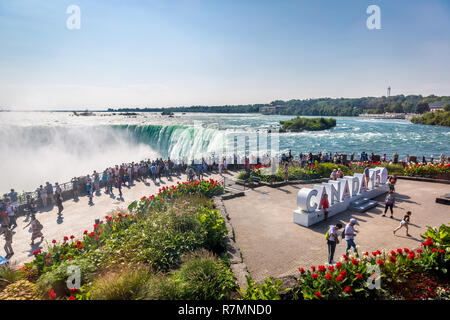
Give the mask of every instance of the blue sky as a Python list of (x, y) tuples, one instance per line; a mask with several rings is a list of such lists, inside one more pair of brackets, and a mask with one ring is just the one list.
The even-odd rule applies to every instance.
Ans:
[[(392, 94), (450, 95), (450, 2), (442, 0), (344, 0), (274, 1), (258, 0), (126, 0), (69, 0), (0, 0), (0, 106), (22, 109), (43, 109), (128, 107), (265, 103), (278, 99), (329, 97), (385, 96), (387, 86), (392, 86)], [(366, 28), (367, 7), (374, 4), (381, 8), (381, 30), (370, 30)], [(68, 5), (78, 5), (81, 10), (81, 30), (66, 29)]]

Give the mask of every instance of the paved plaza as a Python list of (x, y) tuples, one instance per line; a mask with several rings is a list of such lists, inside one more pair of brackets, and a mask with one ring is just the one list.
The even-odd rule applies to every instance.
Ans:
[[(394, 210), (394, 219), (390, 218), (389, 212), (386, 217), (382, 217), (384, 210), (384, 195), (374, 199), (380, 201), (378, 206), (363, 213), (346, 211), (329, 218), (327, 222), (321, 222), (309, 228), (298, 225), (293, 222), (293, 212), (296, 208), (296, 198), (298, 190), (303, 187), (312, 187), (312, 185), (289, 185), (274, 189), (266, 186), (247, 191), (246, 196), (223, 201), (228, 213), (235, 231), (235, 238), (249, 272), (255, 281), (261, 281), (270, 276), (279, 277), (297, 274), (299, 266), (308, 268), (312, 265), (324, 264), (327, 260), (327, 247), (325, 239), (325, 234), (329, 225), (339, 222), (343, 224), (348, 223), (351, 218), (357, 218), (360, 224), (355, 228), (361, 232), (354, 238), (360, 253), (367, 251), (371, 252), (380, 249), (415, 248), (420, 245), (420, 234), (426, 231), (426, 226), (436, 226), (450, 222), (450, 206), (435, 203), (435, 198), (450, 191), (450, 185), (444, 184), (403, 180), (398, 180), (396, 187), (396, 197), (397, 201)], [(399, 230), (395, 236), (392, 230), (397, 227), (401, 219), (408, 210), (412, 211), (411, 222), (409, 231), (412, 237), (406, 237), (405, 229)], [(346, 241), (342, 240), (336, 249), (335, 260), (339, 259), (346, 250)]]
[[(31, 240), (31, 228), (22, 229), (29, 221), (29, 217), (25, 216), (21, 216), (17, 218), (18, 227), (13, 230), (13, 249), (15, 254), (10, 259), (11, 263), (15, 263), (19, 265), (33, 260), (33, 252), (38, 249), (45, 249), (48, 241), (49, 244), (54, 238), (61, 243), (64, 236), (69, 236), (73, 235), (78, 239), (82, 238), (84, 230), (92, 231), (96, 219), (104, 220), (104, 217), (117, 208), (127, 208), (129, 204), (135, 200), (139, 200), (143, 196), (147, 196), (158, 193), (158, 189), (167, 186), (175, 185), (179, 181), (186, 181), (186, 175), (172, 178), (168, 180), (164, 177), (159, 184), (154, 184), (152, 180), (148, 178), (147, 183), (137, 181), (130, 188), (126, 187), (122, 187), (123, 198), (119, 198), (119, 194), (117, 189), (113, 188), (113, 195), (104, 193), (104, 187), (93, 199), (93, 205), (89, 205), (89, 199), (86, 195), (81, 197), (77, 200), (71, 199), (63, 202), (64, 209), (60, 218), (57, 213), (59, 209), (55, 206), (51, 207), (39, 211), (36, 216), (43, 226), (44, 241), (40, 243), (40, 238), (36, 239), (34, 246), (30, 246)], [(217, 174), (205, 175), (205, 179), (213, 178), (219, 180), (223, 178)], [(4, 241), (1, 236), (0, 255), (6, 256), (3, 247)], [(223, 175), (227, 178), (235, 174), (232, 171)]]

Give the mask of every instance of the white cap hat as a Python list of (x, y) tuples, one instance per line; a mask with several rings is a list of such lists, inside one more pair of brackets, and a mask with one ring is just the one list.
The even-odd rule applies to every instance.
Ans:
[(350, 219), (350, 223), (358, 224), (358, 222), (355, 218), (351, 218), (353, 219)]

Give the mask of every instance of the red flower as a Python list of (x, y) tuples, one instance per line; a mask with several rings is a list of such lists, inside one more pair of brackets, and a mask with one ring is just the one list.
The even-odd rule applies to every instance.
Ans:
[(414, 259), (415, 256), (413, 252), (412, 252), (408, 255), (408, 259)]
[(337, 269), (341, 268), (342, 265), (341, 262), (337, 262), (336, 264), (336, 268), (339, 268)]
[(54, 243), (55, 245), (56, 241), (55, 238), (54, 240), (53, 238), (52, 243)]
[(393, 263), (397, 262), (396, 261), (396, 260), (395, 256), (391, 256), (390, 258), (390, 262)]
[(83, 233), (84, 235), (88, 233), (88, 231), (86, 229)]
[(380, 259), (376, 262), (380, 265), (378, 266), (382, 266), (384, 263), (384, 261)]
[(352, 291), (351, 287), (347, 286), (346, 288), (345, 286), (344, 292), (349, 293)]
[(48, 292), (48, 298), (53, 300), (54, 299), (56, 298), (56, 294), (53, 289), (50, 289)]
[(402, 249), (407, 253), (409, 253), (410, 250), (407, 248)]
[(67, 299), (70, 300), (77, 300), (77, 298), (72, 296), (71, 296)]
[(359, 280), (361, 280), (363, 278), (361, 274), (357, 273), (359, 274), (356, 274), (356, 278)]
[(440, 254), (444, 253), (445, 251), (441, 249), (438, 250)]
[(321, 272), (325, 272), (326, 270), (326, 269), (323, 265), (319, 265), (318, 268), (319, 271)]
[(311, 275), (314, 280), (316, 280), (318, 278), (318, 274), (316, 273), (314, 273)]
[(72, 236), (71, 234), (70, 239), (74, 239), (75, 238), (73, 234)]
[(400, 254), (402, 254), (402, 249), (398, 248), (400, 249), (397, 249), (397, 252)]
[(335, 270), (333, 266), (330, 266), (328, 267), (329, 271), (333, 273)]
[(349, 257), (345, 254), (343, 254), (343, 257), (345, 261), (348, 261), (349, 259)]
[(333, 279), (332, 275), (329, 273), (327, 273), (325, 277), (328, 281), (329, 280)]
[(99, 228), (98, 227), (97, 223), (96, 225), (95, 223), (93, 227), (95, 228), (93, 229), (95, 229)]
[(358, 260), (354, 259), (351, 260), (353, 261), (351, 261), (354, 266), (355, 264), (355, 266), (359, 264)]
[(315, 266), (311, 266), (312, 271), (315, 271)]
[(340, 275), (335, 279), (339, 282), (340, 282), (345, 278), (341, 275)]
[(340, 271), (340, 275), (344, 278), (347, 276), (347, 272), (345, 270), (341, 270), (343, 271)]
[(73, 293), (76, 293), (78, 290), (78, 288), (74, 287), (75, 288), (72, 288), (68, 291), (72, 294)]
[(316, 291), (315, 294), (315, 296), (319, 298), (319, 299), (323, 297), (322, 296), (320, 292), (318, 291)]
[(304, 274), (305, 272), (305, 270), (303, 268), (299, 267), (298, 269), (301, 274)]
[(434, 247), (432, 250), (433, 253), (436, 253), (437, 251), (436, 247), (435, 249)]

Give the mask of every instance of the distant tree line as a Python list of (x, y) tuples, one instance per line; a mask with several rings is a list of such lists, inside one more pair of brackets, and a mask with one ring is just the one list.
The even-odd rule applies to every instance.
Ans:
[(419, 124), (432, 125), (445, 126), (450, 127), (450, 104), (448, 104), (444, 106), (444, 110), (442, 111), (437, 111), (433, 113), (431, 112), (427, 112), (420, 116), (413, 117), (411, 120), (412, 123)]
[(399, 113), (415, 113), (422, 114), (430, 110), (429, 105), (431, 102), (450, 100), (450, 97), (441, 97), (432, 95), (425, 97), (418, 95), (396, 95), (398, 96), (385, 97), (339, 98), (335, 99), (331, 98), (308, 99), (302, 100), (295, 99), (287, 101), (279, 100), (273, 101), (269, 104), (228, 105), (220, 106), (200, 106), (180, 107), (158, 108), (131, 108), (109, 109), (107, 111), (130, 112), (161, 112), (165, 110), (169, 112), (194, 112), (217, 113), (258, 113), (260, 107), (273, 106), (278, 106), (276, 114), (285, 115), (347, 116), (357, 116), (362, 113), (381, 114), (386, 112)]

